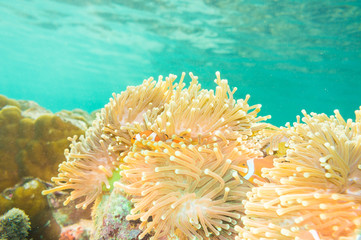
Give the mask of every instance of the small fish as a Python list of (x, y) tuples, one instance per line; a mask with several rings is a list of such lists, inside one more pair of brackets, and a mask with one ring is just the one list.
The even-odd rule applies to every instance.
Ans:
[(150, 130), (146, 130), (146, 131), (141, 132), (133, 136), (131, 140), (132, 144), (136, 143), (134, 142), (136, 141), (140, 141), (144, 139), (151, 141), (158, 141), (163, 140), (167, 143), (179, 143), (184, 141), (184, 137), (180, 136), (173, 135), (171, 139), (167, 134), (165, 134), (159, 135), (154, 132)]
[(266, 182), (266, 179), (262, 177), (262, 168), (272, 168), (273, 166), (273, 159), (276, 157), (274, 156), (269, 155), (264, 158), (254, 159), (250, 159), (245, 162), (241, 163), (241, 167), (245, 168), (245, 171), (240, 173), (245, 179), (258, 186), (257, 181)]
[(141, 141), (142, 139), (146, 139), (152, 141), (159, 141), (160, 139), (160, 137), (154, 132), (150, 130), (146, 130), (146, 131), (141, 132), (133, 136), (131, 141), (133, 144), (136, 140)]
[(184, 141), (184, 137), (175, 135), (171, 136), (173, 137), (171, 139), (166, 133), (165, 136), (165, 142), (172, 143), (179, 143)]

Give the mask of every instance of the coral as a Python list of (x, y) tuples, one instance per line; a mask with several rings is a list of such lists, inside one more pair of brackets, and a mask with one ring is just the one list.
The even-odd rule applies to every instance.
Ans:
[(28, 235), (29, 229), (30, 231), (30, 226), (29, 217), (21, 210), (17, 208), (13, 208), (7, 212), (2, 216), (0, 218), (0, 239), (5, 240), (25, 240)]
[(275, 159), (273, 168), (263, 170), (263, 174), (272, 181), (254, 189), (248, 195), (248, 199), (245, 203), (246, 215), (242, 220), (245, 226), (236, 228), (240, 232), (239, 239), (355, 239), (357, 232), (361, 227), (361, 109), (356, 112), (355, 122), (350, 119), (345, 121), (337, 110), (334, 115), (329, 117), (324, 114), (314, 114), (308, 115), (304, 110), (302, 119), (304, 123), (296, 122), (293, 127), (282, 128), (272, 137), (275, 147), (283, 135), (287, 139), (286, 144), (288, 148), (286, 156)]
[(23, 210), (29, 217), (31, 221), (32, 225), (32, 229), (30, 232), (30, 237), (37, 239), (43, 238), (48, 239), (54, 239), (54, 236), (57, 236), (60, 230), (54, 219), (48, 205), (47, 198), (41, 195), (41, 192), (46, 189), (46, 185), (42, 181), (38, 179), (29, 178), (24, 180), (25, 181), (17, 185), (13, 188), (6, 189), (0, 196), (0, 215), (12, 208), (19, 208)]
[(15, 185), (21, 178), (19, 173), (20, 169), (16, 161), (16, 155), (19, 151), (18, 143), (17, 145), (16, 142), (19, 137), (19, 124), (22, 117), (19, 108), (12, 106), (8, 106), (0, 109), (0, 176), (1, 174), (0, 183), (0, 191), (7, 187)]
[(92, 239), (116, 240), (120, 239), (125, 240), (136, 240), (141, 233), (139, 229), (140, 221), (127, 221), (126, 217), (130, 212), (132, 205), (130, 201), (120, 193), (116, 190), (108, 194), (103, 194), (101, 198), (98, 199), (95, 205), (93, 215), (93, 219), (94, 231), (92, 235)]
[[(232, 227), (238, 223), (244, 211), (241, 203), (253, 184), (239, 176), (238, 171), (246, 171), (240, 165), (242, 161), (262, 157), (261, 146), (255, 136), (267, 125), (259, 122), (270, 117), (257, 117), (261, 105), (248, 106), (248, 97), (237, 101), (232, 97), (236, 89), (231, 91), (226, 80), (222, 80), (217, 71), (215, 81), (217, 85), (216, 90), (202, 90), (196, 76), (190, 73), (192, 80), (189, 87), (185, 88), (183, 73), (179, 83), (173, 83), (177, 76), (171, 75), (164, 80), (161, 75), (157, 82), (151, 78), (144, 81), (142, 85), (128, 88), (120, 94), (114, 94), (110, 101), (100, 112), (90, 128), (81, 136), (71, 138), (70, 150), (65, 152), (66, 160), (59, 167), (59, 176), (51, 179), (57, 186), (42, 193), (47, 194), (58, 191), (67, 190), (71, 192), (64, 205), (77, 200), (81, 202), (75, 206), (85, 208), (96, 200), (97, 203), (115, 187), (112, 192), (122, 190), (129, 195), (134, 206), (126, 220), (141, 221), (140, 227), (143, 231), (139, 238), (153, 235), (153, 239), (169, 237), (227, 239), (234, 238), (235, 232)], [(98, 233), (106, 228), (99, 219), (97, 225)], [(102, 204), (95, 204), (95, 213)]]
[(96, 110), (90, 114), (83, 110), (79, 109), (75, 109), (71, 111), (65, 110), (56, 113), (55, 115), (60, 117), (63, 121), (68, 122), (69, 122), (80, 129), (84, 130), (84, 131), (91, 126), (92, 121), (96, 118), (96, 113), (100, 111)]
[[(1, 176), (0, 183), (0, 191), (15, 184), (20, 181), (22, 177), (29, 176), (34, 176), (39, 177), (45, 180), (49, 180), (57, 171), (57, 167), (64, 159), (63, 153), (68, 144), (67, 138), (69, 135), (82, 134), (82, 130), (70, 123), (63, 120), (59, 117), (42, 110), (37, 111), (40, 107), (34, 103), (26, 105), (24, 101), (20, 103), (14, 100), (7, 99), (3, 96), (0, 96), (0, 106), (4, 105), (0, 110), (0, 172)], [(30, 105), (32, 110), (30, 112)]]
[(1, 109), (6, 106), (14, 106), (18, 108), (20, 108), (20, 104), (15, 100), (11, 99), (9, 99), (5, 96), (4, 95), (0, 95), (0, 109)]
[[(67, 226), (62, 229), (59, 240), (88, 240), (90, 236), (91, 228), (91, 224), (87, 221), (82, 220), (79, 223)], [(98, 239), (100, 238), (95, 238)]]
[[(99, 111), (97, 110), (90, 114), (83, 110), (79, 109), (73, 109), (72, 111), (66, 110), (62, 110), (53, 114), (59, 117), (64, 121), (72, 124), (80, 129), (85, 130), (90, 126), (92, 121), (95, 119), (95, 114)], [(43, 115), (52, 115), (53, 113), (49, 110), (42, 107), (33, 101), (17, 100), (19, 101), (11, 100), (18, 104), (16, 106), (22, 110), (22, 116), (33, 119), (35, 120)]]

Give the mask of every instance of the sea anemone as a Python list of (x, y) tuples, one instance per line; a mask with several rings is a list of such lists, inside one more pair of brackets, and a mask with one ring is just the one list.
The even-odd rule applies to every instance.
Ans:
[[(262, 186), (256, 187), (248, 194), (248, 199), (244, 202), (246, 216), (241, 219), (245, 227), (235, 227), (240, 232), (239, 239), (355, 239), (356, 232), (361, 226), (361, 114), (361, 108), (356, 112), (356, 121), (349, 119), (345, 121), (336, 109), (335, 116), (328, 117), (324, 114), (313, 114), (309, 115), (303, 110), (303, 123), (297, 122), (294, 126), (281, 129), (282, 135), (288, 140), (286, 144), (288, 148), (286, 156), (274, 159), (274, 168), (264, 170), (264, 176), (270, 179), (272, 183), (266, 183)], [(276, 139), (281, 139), (279, 133), (276, 133)]]
[(140, 236), (140, 240), (147, 234), (153, 234), (152, 240), (175, 236), (191, 239), (233, 239), (235, 235), (234, 225), (238, 224), (243, 213), (242, 200), (246, 199), (246, 193), (251, 189), (252, 184), (245, 180), (238, 174), (240, 162), (252, 158), (262, 155), (252, 143), (238, 142), (228, 145), (221, 143), (216, 143), (208, 145), (196, 145), (181, 143), (156, 142), (143, 140), (144, 148), (137, 152), (131, 152), (124, 159), (121, 183), (116, 183), (116, 187), (123, 189), (126, 193), (131, 194), (134, 207), (127, 219), (132, 220), (139, 219), (143, 222), (140, 226), (143, 232)]
[(127, 90), (118, 95), (114, 94), (110, 101), (102, 110), (86, 133), (79, 138), (76, 136), (68, 139), (71, 141), (70, 148), (65, 150), (66, 161), (60, 164), (58, 177), (53, 177), (52, 180), (57, 186), (51, 189), (43, 191), (43, 194), (48, 194), (52, 192), (66, 190), (71, 190), (71, 193), (64, 203), (64, 206), (71, 201), (80, 198), (84, 198), (76, 207), (81, 207), (85, 208), (95, 200), (102, 191), (104, 186), (110, 190), (109, 180), (112, 176), (114, 171), (119, 164), (118, 159), (120, 155), (124, 155), (129, 149), (131, 145), (131, 138), (135, 131), (142, 131), (145, 127), (143, 123), (143, 115), (148, 109), (156, 110), (166, 102), (172, 93), (174, 75), (170, 75), (164, 82), (160, 76), (158, 82), (150, 78), (144, 81), (142, 85), (134, 87), (128, 87)]
[(160, 141), (149, 140), (145, 136), (141, 139), (135, 141), (132, 149), (123, 160), (121, 175), (122, 179), (114, 185), (132, 196), (134, 207), (127, 219), (132, 220), (140, 219), (143, 232), (139, 237), (142, 238), (149, 234), (153, 235), (153, 239), (176, 236), (182, 238), (230, 239), (235, 237), (234, 225), (239, 224), (239, 219), (243, 214), (242, 202), (253, 185), (237, 173), (245, 170), (240, 166), (242, 162), (262, 156), (261, 147), (252, 135), (266, 125), (258, 122), (270, 117), (256, 117), (261, 105), (249, 106), (247, 102), (250, 96), (243, 100), (234, 101), (233, 96), (236, 89), (231, 91), (226, 80), (221, 80), (217, 71), (216, 90), (202, 90), (197, 78), (190, 73), (192, 80), (188, 88), (184, 88), (183, 79), (183, 74), (179, 84), (174, 90), (169, 102), (164, 104), (164, 109), (155, 116), (149, 111), (145, 117), (146, 126), (157, 134), (168, 136)]
[(160, 76), (157, 82), (151, 78), (144, 81), (142, 85), (128, 88), (120, 94), (114, 94), (109, 103), (102, 110), (84, 136), (71, 138), (70, 150), (65, 151), (66, 161), (59, 166), (59, 176), (52, 179), (57, 187), (43, 192), (45, 194), (60, 190), (72, 191), (64, 204), (79, 198), (83, 200), (76, 206), (85, 208), (95, 200), (104, 190), (112, 189), (113, 176), (120, 174), (121, 178), (114, 186), (125, 191), (133, 201), (134, 207), (127, 219), (132, 220), (141, 219), (143, 232), (141, 238), (149, 234), (156, 238), (177, 236), (182, 238), (230, 239), (236, 237), (234, 226), (238, 224), (243, 213), (242, 201), (253, 184), (239, 175), (239, 171), (246, 171), (240, 164), (250, 159), (263, 157), (256, 135), (267, 125), (259, 122), (270, 117), (257, 117), (261, 105), (248, 106), (249, 95), (243, 100), (234, 100), (233, 96), (236, 89), (230, 90), (227, 80), (222, 80), (217, 71), (216, 90), (202, 90), (197, 77), (190, 73), (192, 80), (187, 89), (183, 81), (185, 72), (178, 83), (174, 83), (176, 75), (170, 75), (164, 80)]
[(102, 192), (103, 184), (108, 188), (110, 188), (108, 180), (112, 175), (113, 170), (115, 169), (117, 156), (112, 152), (108, 151), (111, 140), (109, 136), (102, 133), (103, 124), (99, 115), (90, 128), (86, 131), (85, 136), (81, 135), (79, 139), (75, 136), (68, 139), (71, 141), (70, 148), (65, 150), (66, 161), (60, 164), (58, 169), (59, 173), (58, 176), (51, 179), (57, 186), (51, 189), (43, 191), (43, 194), (48, 194), (52, 192), (66, 190), (71, 190), (71, 193), (64, 202), (65, 206), (71, 201), (83, 197), (85, 198), (80, 203), (76, 205), (77, 208), (81, 207), (85, 208), (95, 200), (98, 195)]
[(189, 138), (193, 141), (202, 142), (210, 142), (220, 140), (235, 140), (239, 137), (246, 139), (256, 131), (265, 127), (265, 125), (257, 122), (270, 118), (270, 116), (261, 117), (257, 117), (257, 114), (260, 110), (261, 105), (257, 104), (252, 106), (248, 106), (249, 95), (244, 99), (234, 100), (233, 95), (237, 89), (236, 87), (231, 91), (227, 80), (220, 78), (220, 73), (216, 72), (217, 78), (213, 81), (217, 84), (216, 91), (211, 90), (201, 89), (201, 85), (198, 82), (198, 77), (190, 73), (191, 80), (189, 88), (184, 89), (183, 79), (185, 74), (183, 73), (179, 84), (171, 97), (169, 102), (164, 105), (164, 110), (157, 115), (154, 121), (147, 121), (148, 128), (156, 132), (164, 133), (170, 136), (174, 135), (184, 138)]

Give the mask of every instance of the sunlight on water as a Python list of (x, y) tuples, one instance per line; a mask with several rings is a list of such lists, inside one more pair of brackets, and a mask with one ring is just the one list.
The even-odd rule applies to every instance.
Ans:
[(292, 122), (302, 109), (330, 114), (338, 108), (345, 117), (351, 117), (360, 104), (361, 80), (361, 5), (357, 2), (349, 0), (340, 5), (334, 1), (196, 1), (118, 1), (114, 0), (72, 1), (34, 1), (4, 1), (0, 3), (0, 93), (12, 98), (32, 100), (54, 111), (65, 109), (81, 108), (90, 111), (103, 107), (113, 92), (121, 92), (128, 85), (140, 84), (144, 78), (172, 73), (179, 76), (183, 70), (198, 75), (204, 87), (214, 88), (215, 71), (220, 71), (222, 76), (230, 81), (230, 85), (238, 88), (236, 98), (243, 98), (247, 93), (251, 94), (251, 104), (262, 103), (261, 115), (272, 114), (272, 123), (282, 125), (288, 121)]

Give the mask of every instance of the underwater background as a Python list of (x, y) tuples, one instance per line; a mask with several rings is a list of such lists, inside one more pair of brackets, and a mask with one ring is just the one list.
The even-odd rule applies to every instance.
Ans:
[[(271, 114), (273, 118), (269, 122), (276, 125), (283, 125), (287, 122), (294, 122), (302, 109), (312, 112), (331, 114), (337, 108), (345, 118), (351, 118), (360, 104), (361, 84), (361, 1), (317, 1), (313, 0), (293, 1), (224, 0), (184, 1), (166, 0), (162, 1), (76, 0), (18, 0), (16, 1), (0, 1), (0, 93), (10, 98), (32, 100), (55, 112), (64, 109), (80, 108), (89, 112), (103, 107), (113, 92), (125, 90), (127, 85), (137, 85), (150, 76), (156, 78), (160, 75), (166, 76), (170, 73), (180, 76), (182, 72), (192, 72), (198, 76), (203, 88), (214, 88), (215, 71), (220, 71), (222, 78), (228, 79), (231, 87), (237, 87), (236, 98), (244, 98), (247, 93), (251, 95), (250, 104), (262, 103), (261, 115)], [(191, 81), (188, 75), (186, 82)]]
[[(305, 0), (301, 1), (259, 0), (158, 0), (154, 1), (96, 0), (0, 0), (0, 239), (25, 240), (152, 239), (164, 240), (173, 235), (180, 239), (209, 237), (213, 239), (258, 239), (265, 237), (292, 239), (296, 236), (302, 239), (361, 239), (361, 97), (361, 1)], [(186, 87), (179, 91), (167, 91), (175, 86), (168, 81), (163, 81), (156, 85), (143, 79), (174, 74), (179, 78), (186, 71)], [(199, 206), (204, 210), (224, 209), (220, 216), (203, 215), (194, 209)], [(303, 115), (302, 123), (295, 123), (292, 128), (277, 128), (296, 121), (296, 115)], [(212, 219), (211, 225), (200, 225), (193, 219)], [(171, 186), (153, 190), (160, 183)], [(229, 88), (238, 88), (234, 95), (228, 92)], [(174, 216), (184, 222), (171, 223)], [(199, 77), (199, 86), (192, 74)], [(112, 98), (112, 93), (123, 93)], [(246, 101), (233, 102), (233, 98)]]

